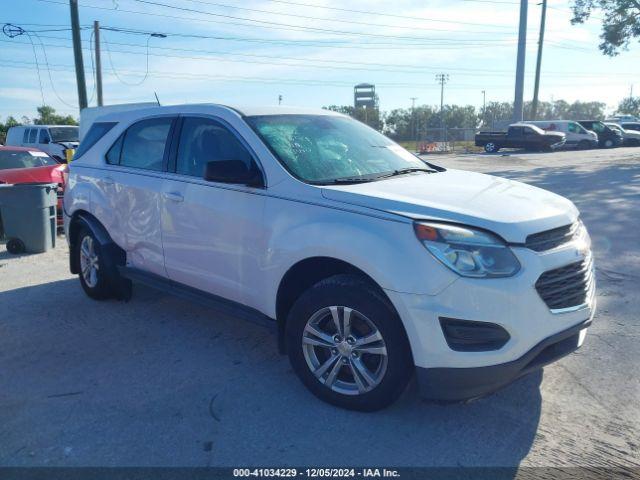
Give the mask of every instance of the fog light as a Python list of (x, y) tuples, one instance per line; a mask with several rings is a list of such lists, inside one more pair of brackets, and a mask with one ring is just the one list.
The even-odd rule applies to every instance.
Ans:
[(469, 352), (491, 351), (501, 349), (508, 341), (511, 337), (504, 328), (494, 323), (464, 320), (442, 317), (439, 320), (446, 340), (449, 347), (454, 351)]

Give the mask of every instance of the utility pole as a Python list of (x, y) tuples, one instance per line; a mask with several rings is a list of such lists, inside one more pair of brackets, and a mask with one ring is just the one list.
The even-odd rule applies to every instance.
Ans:
[(542, 54), (545, 29), (546, 14), (547, 6), (547, 0), (542, 0), (541, 6), (542, 5), (540, 29), (539, 36), (537, 57), (534, 90), (531, 113), (531, 120), (536, 120), (537, 118), (538, 101), (541, 67)]
[(279, 96), (278, 94), (278, 105), (281, 105), (283, 98), (284, 97), (280, 94)]
[(520, 16), (518, 40), (516, 75), (514, 106), (514, 112), (513, 121), (518, 122), (523, 120), (523, 100), (525, 65), (527, 19), (527, 12), (528, 0), (520, 0)]
[(88, 106), (82, 51), (79, 20), (78, 4), (78, 0), (70, 0), (70, 9), (72, 33), (75, 66), (79, 104), (80, 111)]
[(436, 75), (436, 81), (440, 83), (441, 87), (440, 117), (442, 133), (443, 137), (445, 143), (446, 141), (446, 136), (447, 138), (444, 120), (444, 113), (443, 109), (444, 103), (444, 85), (448, 82), (449, 78), (448, 74), (441, 73)]
[(102, 73), (101, 61), (100, 44), (100, 27), (98, 21), (94, 21), (94, 37), (95, 47), (96, 69), (96, 77), (97, 103), (98, 106), (103, 106), (103, 96)]
[(416, 143), (416, 150), (417, 148), (418, 142), (417, 129), (415, 113), (415, 102), (417, 99), (417, 97), (410, 97), (411, 103), (412, 101), (411, 108), (411, 135), (414, 136)]
[(482, 124), (484, 127), (486, 120), (486, 91), (484, 90), (482, 90), (483, 100), (482, 119)]

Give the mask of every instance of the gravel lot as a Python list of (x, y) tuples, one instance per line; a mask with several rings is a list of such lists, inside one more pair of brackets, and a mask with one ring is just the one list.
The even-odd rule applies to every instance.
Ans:
[(438, 406), (419, 400), (414, 384), (396, 405), (375, 415), (343, 411), (318, 401), (298, 382), (285, 357), (277, 355), (274, 335), (260, 327), (236, 319), (212, 314), (204, 308), (137, 286), (132, 302), (95, 302), (84, 296), (77, 279), (68, 273), (68, 251), (62, 237), (56, 250), (40, 255), (13, 257), (0, 245), (0, 466), (282, 466), (289, 465), (476, 466), (547, 466), (640, 467), (640, 322), (637, 311), (640, 294), (640, 147), (601, 151), (449, 156), (428, 157), (444, 166), (492, 173), (537, 185), (567, 196), (577, 204), (593, 237), (598, 273), (598, 313), (582, 350), (520, 381), (494, 395), (467, 405)]

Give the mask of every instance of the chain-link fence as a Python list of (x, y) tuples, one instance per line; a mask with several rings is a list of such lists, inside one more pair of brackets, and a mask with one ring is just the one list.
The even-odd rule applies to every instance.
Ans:
[(406, 148), (421, 154), (434, 153), (478, 151), (474, 144), (476, 128), (433, 128), (422, 131), (417, 140), (407, 142), (403, 142)]

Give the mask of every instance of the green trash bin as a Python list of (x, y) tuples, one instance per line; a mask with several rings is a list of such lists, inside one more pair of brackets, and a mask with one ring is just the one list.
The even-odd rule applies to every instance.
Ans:
[(26, 252), (31, 253), (41, 253), (55, 247), (57, 224), (56, 226), (57, 184), (53, 183), (27, 183), (14, 185), (6, 184), (0, 185), (0, 237), (7, 241), (6, 247), (9, 252), (15, 254)]

